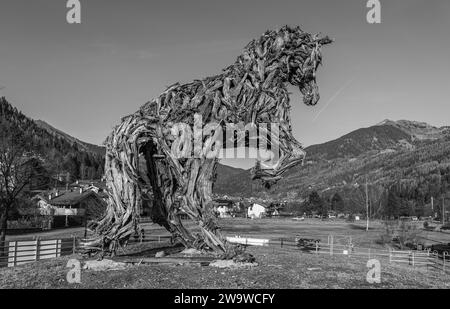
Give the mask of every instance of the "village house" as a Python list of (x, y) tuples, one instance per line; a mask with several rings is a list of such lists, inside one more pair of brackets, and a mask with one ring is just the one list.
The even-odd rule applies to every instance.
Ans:
[(32, 201), (36, 203), (39, 214), (48, 218), (45, 228), (49, 228), (75, 226), (80, 226), (84, 224), (86, 220), (100, 216), (103, 212), (105, 208), (105, 202), (93, 191), (80, 189), (74, 190), (74, 189), (62, 191), (58, 190), (54, 190), (47, 192), (38, 194), (32, 198)]
[(268, 207), (264, 205), (256, 203), (254, 203), (248, 208), (247, 213), (247, 217), (253, 219), (258, 219), (263, 217), (266, 215)]
[(233, 208), (235, 203), (231, 200), (218, 198), (213, 200), (213, 209), (217, 216), (217, 217), (222, 218), (228, 218), (232, 217)]
[(77, 189), (81, 188), (84, 190), (89, 190), (93, 191), (98, 194), (104, 193), (107, 191), (106, 182), (107, 181), (99, 180), (77, 180), (77, 181), (71, 184), (69, 188)]

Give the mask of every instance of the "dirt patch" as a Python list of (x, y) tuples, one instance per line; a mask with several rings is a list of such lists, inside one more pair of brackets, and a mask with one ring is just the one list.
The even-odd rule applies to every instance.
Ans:
[(120, 270), (122, 270), (128, 267), (129, 266), (125, 263), (116, 262), (108, 259), (105, 259), (101, 260), (94, 260), (86, 261), (83, 266), (83, 269), (87, 270), (98, 271)]
[(210, 267), (223, 268), (237, 268), (250, 267), (254, 267), (258, 266), (258, 263), (248, 263), (236, 262), (232, 260), (217, 260), (209, 264)]

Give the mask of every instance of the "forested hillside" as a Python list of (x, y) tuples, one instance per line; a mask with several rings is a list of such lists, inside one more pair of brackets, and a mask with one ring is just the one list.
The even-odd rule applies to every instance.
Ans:
[(328, 209), (333, 208), (333, 199), (343, 200), (345, 211), (365, 213), (365, 185), (367, 181), (372, 214), (391, 216), (408, 215), (431, 215), (431, 197), (435, 202), (437, 207), (432, 210), (439, 214), (442, 198), (450, 197), (450, 137), (448, 127), (436, 128), (420, 122), (404, 121), (385, 121), (379, 125), (357, 130), (335, 140), (306, 148), (307, 158), (305, 165), (296, 167), (286, 173), (284, 178), (268, 192), (254, 182), (249, 182), (249, 171), (233, 171), (238, 177), (218, 175), (218, 182), (222, 185), (214, 187), (217, 193), (239, 196), (252, 196), (301, 202), (309, 199), (311, 193), (318, 192), (324, 203), (328, 204)]
[(49, 125), (46, 129), (40, 121), (38, 123), (25, 115), (14, 107), (3, 97), (0, 100), (0, 120), (2, 124), (20, 132), (30, 141), (32, 149), (42, 157), (46, 162), (52, 177), (58, 176), (61, 180), (69, 182), (78, 179), (90, 179), (99, 178), (103, 175), (104, 161), (104, 154), (101, 147), (84, 143), (68, 135), (61, 132), (51, 131)]

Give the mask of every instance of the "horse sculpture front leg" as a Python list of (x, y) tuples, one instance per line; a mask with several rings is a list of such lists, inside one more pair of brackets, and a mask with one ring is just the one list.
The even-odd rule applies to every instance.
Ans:
[(262, 167), (259, 161), (252, 170), (252, 179), (261, 179), (266, 188), (269, 188), (280, 180), (284, 172), (293, 167), (301, 163), (303, 163), (307, 153), (303, 149), (301, 143), (296, 140), (289, 129), (281, 123), (280, 128), (279, 136), (272, 136), (271, 140), (272, 146), (276, 143), (278, 147), (275, 147), (281, 154), (278, 162), (274, 163), (272, 168), (266, 168)]
[(201, 232), (197, 237), (198, 242), (195, 247), (202, 247), (205, 245), (217, 252), (226, 252), (226, 247), (225, 242), (216, 223), (215, 217), (212, 211), (212, 187), (217, 163), (217, 159), (193, 158), (186, 161), (186, 169), (189, 174), (188, 180), (183, 190), (183, 204), (182, 209), (198, 226)]

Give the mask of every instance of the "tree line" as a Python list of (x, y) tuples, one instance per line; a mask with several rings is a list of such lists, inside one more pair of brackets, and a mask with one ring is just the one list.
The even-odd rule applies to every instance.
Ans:
[(9, 127), (22, 133), (23, 138), (27, 140), (28, 146), (37, 154), (47, 162), (48, 173), (62, 182), (71, 182), (78, 179), (98, 179), (102, 177), (104, 172), (104, 155), (80, 149), (79, 145), (61, 137), (56, 134), (52, 134), (46, 130), (40, 127), (32, 120), (13, 107), (4, 97), (0, 99), (0, 121), (3, 126)]

